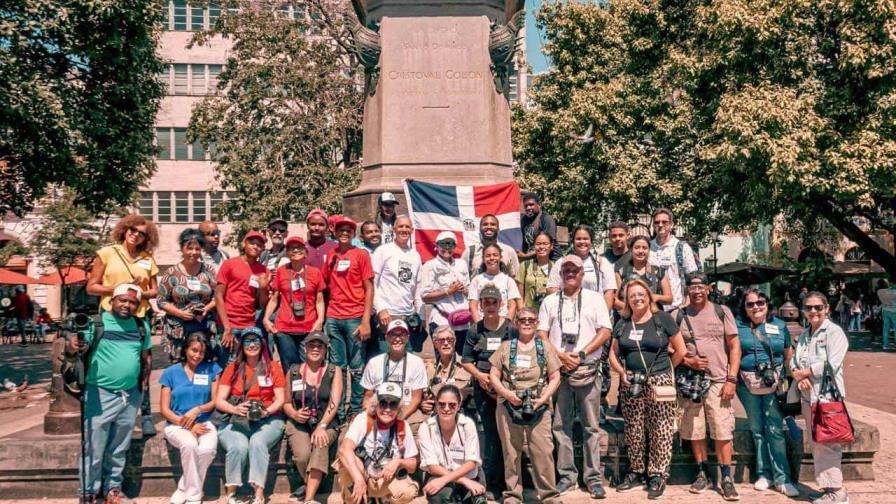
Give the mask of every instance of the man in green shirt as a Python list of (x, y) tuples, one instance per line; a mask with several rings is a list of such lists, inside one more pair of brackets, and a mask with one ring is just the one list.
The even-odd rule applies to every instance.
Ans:
[(132, 284), (120, 284), (113, 292), (110, 311), (101, 313), (97, 321), (82, 332), (84, 338), (79, 338), (74, 334), (68, 334), (67, 351), (69, 357), (81, 351), (89, 351), (83, 404), (84, 412), (85, 446), (81, 456), (87, 457), (81, 467), (86, 469), (86, 474), (81, 474), (82, 491), (86, 498), (85, 502), (94, 503), (102, 490), (107, 504), (120, 504), (124, 498), (121, 488), (123, 471), (137, 414), (142, 402), (143, 387), (151, 368), (151, 344), (149, 327), (145, 321), (133, 316), (141, 300), (141, 288)]

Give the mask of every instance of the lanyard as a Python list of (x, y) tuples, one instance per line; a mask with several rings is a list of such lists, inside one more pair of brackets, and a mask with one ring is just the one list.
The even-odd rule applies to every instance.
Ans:
[[(581, 330), (581, 318), (582, 292), (581, 287), (577, 294), (576, 307), (574, 313), (577, 320), (577, 325), (576, 338), (578, 338)], [(562, 290), (558, 293), (560, 297), (558, 311), (558, 322), (561, 334), (564, 333), (563, 328), (563, 302), (565, 297)]]
[[(294, 270), (291, 264), (288, 266), (289, 274), (290, 286), (289, 284), (290, 300), (291, 302), (295, 301), (295, 292), (292, 288), (292, 282), (298, 277), (298, 273)], [(307, 276), (307, 267), (303, 264), (302, 268), (303, 284), (303, 301), (307, 301), (307, 291), (308, 287)]]
[[(449, 366), (448, 371), (448, 376), (446, 377), (446, 381), (452, 378), (455, 371), (456, 357), (452, 357), (452, 360)], [(439, 359), (436, 365), (435, 374), (434, 378), (438, 377), (440, 373), (444, 368), (441, 363), (441, 359)]]
[[(393, 370), (389, 370), (389, 365), (390, 359), (388, 353), (384, 354), (383, 377), (382, 379), (383, 383), (387, 382), (389, 377), (391, 377)], [(404, 385), (406, 378), (407, 372), (407, 355), (405, 355), (402, 360), (402, 376), (401, 383), (402, 391), (404, 394)]]
[[(314, 405), (315, 414), (319, 404), (318, 396), (322, 383), (322, 378), (326, 365), (322, 365), (317, 372), (317, 385), (315, 386)], [(302, 398), (302, 409), (306, 408), (305, 407), (306, 392), (308, 387), (307, 376), (307, 371), (308, 367), (307, 364), (302, 364), (302, 379), (303, 383)]]

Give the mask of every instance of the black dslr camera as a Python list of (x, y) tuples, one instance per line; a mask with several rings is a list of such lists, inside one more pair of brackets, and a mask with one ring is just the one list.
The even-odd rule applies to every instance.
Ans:
[(535, 416), (535, 410), (533, 406), (533, 402), (531, 389), (527, 389), (522, 391), (518, 392), (520, 399), (522, 400), (521, 413), (524, 418), (529, 419)]
[(711, 386), (711, 382), (705, 377), (705, 372), (684, 367), (676, 378), (676, 382), (679, 396), (699, 404), (707, 395)]
[(296, 319), (303, 319), (305, 314), (305, 301), (292, 301), (290, 305), (293, 314)]
[(626, 370), (626, 377), (630, 385), (628, 391), (630, 396), (634, 398), (639, 397), (643, 394), (647, 383), (647, 378), (644, 372), (630, 370)]
[(777, 382), (777, 378), (774, 367), (768, 362), (759, 362), (756, 367), (756, 373), (760, 378), (764, 386), (769, 387), (775, 386)]
[(198, 303), (191, 306), (190, 313), (195, 317), (197, 317), (202, 316), (205, 308), (205, 305), (201, 303)]
[(251, 422), (255, 422), (261, 420), (264, 414), (265, 407), (262, 402), (253, 399), (253, 400), (248, 401), (248, 408), (247, 417)]
[(319, 419), (317, 418), (318, 412), (316, 408), (310, 411), (310, 416), (306, 423), (308, 427), (312, 430), (316, 428), (319, 423)]
[(564, 344), (575, 345), (578, 339), (578, 334), (574, 333), (562, 333), (562, 340)]

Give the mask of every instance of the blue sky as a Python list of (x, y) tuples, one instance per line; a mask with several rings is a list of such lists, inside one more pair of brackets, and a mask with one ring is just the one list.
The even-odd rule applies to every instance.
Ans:
[(549, 67), (549, 63), (542, 51), (544, 36), (537, 30), (534, 15), (536, 10), (541, 6), (542, 0), (526, 0), (526, 28), (525, 32), (526, 42), (526, 58), (528, 63), (531, 67), (534, 74), (544, 72)]

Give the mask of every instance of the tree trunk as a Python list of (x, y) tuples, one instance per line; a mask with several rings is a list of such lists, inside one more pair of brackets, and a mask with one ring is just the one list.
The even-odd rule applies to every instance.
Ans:
[(892, 278), (896, 278), (896, 257), (877, 243), (873, 238), (852, 222), (850, 218), (842, 213), (829, 201), (821, 199), (815, 199), (815, 206), (826, 219), (839, 231), (845, 236), (857, 244), (867, 255), (873, 261), (880, 265)]

